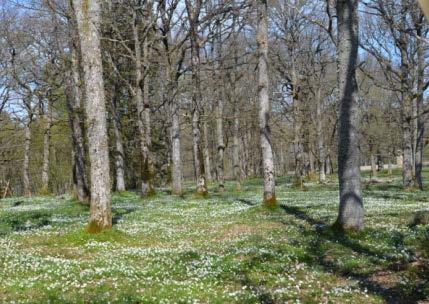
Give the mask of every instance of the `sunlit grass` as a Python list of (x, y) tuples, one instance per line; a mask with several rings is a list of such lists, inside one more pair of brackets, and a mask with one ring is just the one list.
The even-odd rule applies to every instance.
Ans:
[(410, 225), (416, 212), (429, 209), (427, 192), (402, 193), (397, 178), (383, 177), (386, 183), (369, 185), (365, 190), (366, 227), (363, 231), (340, 236), (330, 225), (335, 221), (338, 205), (337, 185), (333, 177), (325, 186), (313, 181), (306, 181), (306, 191), (291, 188), (292, 178), (278, 179), (277, 194), (280, 205), (277, 209), (268, 209), (262, 206), (262, 184), (260, 179), (245, 180), (241, 192), (233, 193), (233, 183), (228, 181), (225, 194), (217, 194), (215, 182), (210, 185), (210, 196), (204, 199), (195, 197), (193, 185), (187, 182), (184, 197), (169, 197), (167, 189), (159, 189), (156, 196), (144, 200), (134, 192), (119, 192), (113, 196), (113, 228), (98, 234), (89, 234), (84, 230), (90, 210), (67, 197), (12, 198), (0, 201), (0, 302), (57, 303), (261, 303), (305, 302), (310, 303), (383, 303), (391, 297), (411, 302), (426, 299), (429, 293), (427, 256), (429, 233), (427, 225)]

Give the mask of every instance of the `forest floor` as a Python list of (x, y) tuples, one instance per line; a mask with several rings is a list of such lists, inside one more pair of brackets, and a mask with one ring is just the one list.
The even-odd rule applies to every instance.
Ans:
[(88, 207), (80, 205), (67, 196), (55, 197), (11, 198), (0, 201), (0, 302), (25, 303), (295, 303), (421, 303), (429, 300), (429, 225), (411, 225), (417, 211), (429, 210), (429, 192), (402, 192), (400, 185), (401, 178), (398, 172), (392, 177), (382, 174), (383, 183), (371, 184), (368, 177), (364, 177), (365, 230), (357, 233), (341, 234), (330, 228), (336, 217), (338, 206), (337, 184), (333, 181), (323, 186), (315, 182), (307, 182), (305, 191), (292, 188), (287, 179), (279, 179), (277, 190), (280, 207), (272, 210), (261, 206), (261, 180), (244, 181), (242, 193), (232, 193), (233, 183), (227, 183), (228, 192), (221, 196), (214, 192), (214, 184), (209, 198), (199, 200), (193, 196), (191, 186), (184, 198), (169, 196), (166, 189), (158, 189), (157, 197), (143, 199), (131, 192), (113, 194), (114, 228), (94, 236), (84, 231), (89, 212)]

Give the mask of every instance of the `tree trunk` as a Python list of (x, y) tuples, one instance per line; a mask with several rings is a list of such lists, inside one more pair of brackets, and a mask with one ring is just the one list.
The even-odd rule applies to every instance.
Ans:
[[(419, 38), (416, 42), (417, 52), (417, 96), (416, 100), (417, 120), (416, 148), (415, 161), (415, 169), (416, 183), (420, 190), (423, 190), (423, 179), (422, 175), (423, 161), (424, 137), (425, 125), (425, 117), (423, 117), (424, 97), (423, 95), (424, 87), (425, 55), (423, 43)], [(417, 33), (417, 36), (421, 37), (422, 33), (422, 22), (416, 22)]]
[(301, 114), (299, 110), (298, 97), (298, 92), (296, 92), (296, 83), (294, 83), (293, 103), (294, 121), (293, 125), (294, 137), (294, 146), (293, 144), (295, 163), (295, 168), (294, 185), (303, 188), (304, 165), (303, 152), (303, 146), (301, 142), (302, 137), (300, 133), (301, 130), (300, 119)]
[(208, 182), (212, 181), (211, 168), (210, 154), (209, 147), (209, 139), (208, 132), (209, 134), (207, 120), (206, 117), (203, 121), (203, 134), (204, 138), (203, 143), (203, 150), (205, 173), (206, 178)]
[(80, 41), (85, 83), (86, 101), (85, 107), (88, 121), (88, 138), (90, 167), (91, 187), (90, 218), (88, 227), (88, 231), (93, 232), (98, 232), (112, 226), (111, 200), (109, 162), (107, 129), (105, 97), (99, 33), (100, 33), (101, 6), (99, 0), (73, 0), (73, 4), (76, 16)]
[(217, 154), (218, 158), (217, 161), (217, 178), (219, 190), (220, 193), (223, 193), (225, 188), (224, 185), (224, 159), (225, 145), (224, 141), (223, 118), (223, 94), (219, 94), (217, 104), (216, 130), (217, 134)]
[(411, 106), (411, 102), (408, 97), (403, 97), (402, 114), (402, 138), (403, 160), (403, 186), (405, 190), (412, 188), (413, 184), (413, 176), (412, 171), (413, 166), (412, 137), (412, 121), (411, 117), (412, 113)]
[(42, 175), (42, 194), (46, 194), (49, 193), (49, 180), (50, 158), (50, 140), (51, 136), (52, 116), (52, 111), (50, 101), (48, 101), (48, 107), (47, 112), (48, 112), (45, 116), (45, 123), (46, 123), (44, 131), (43, 148), (43, 154)]
[(358, 51), (358, 37), (359, 33), (358, 18), (358, 0), (337, 0), (336, 7), (338, 19), (338, 84), (340, 96), (339, 111), (339, 130), (338, 153), (338, 171), (340, 191), (340, 205), (337, 223), (342, 229), (355, 229), (359, 230), (363, 228), (363, 220), (364, 214), (363, 203), (361, 193), (360, 168), (359, 133), (359, 122), (357, 96), (356, 70)]
[(326, 179), (325, 168), (325, 160), (326, 162), (325, 155), (324, 143), (323, 132), (322, 110), (323, 102), (321, 96), (321, 87), (319, 87), (317, 91), (316, 102), (316, 132), (317, 140), (316, 138), (317, 144), (318, 161), (319, 173), (319, 183), (325, 183)]
[(86, 172), (85, 157), (84, 134), (83, 123), (84, 119), (82, 111), (82, 94), (80, 85), (81, 79), (79, 68), (78, 47), (78, 42), (74, 36), (70, 44), (70, 64), (66, 79), (66, 86), (65, 91), (68, 116), (71, 129), (73, 152), (73, 179), (76, 197), (79, 202), (84, 203), (89, 203), (89, 196), (90, 196)]
[(235, 191), (240, 193), (241, 189), (241, 172), (240, 168), (239, 143), (239, 123), (240, 125), (239, 116), (239, 109), (238, 100), (235, 100), (234, 108), (233, 131), (233, 174), (235, 182)]
[(116, 84), (113, 89), (113, 95), (111, 99), (112, 121), (113, 129), (114, 133), (115, 147), (115, 162), (116, 184), (116, 191), (126, 191), (125, 183), (124, 172), (125, 165), (124, 156), (125, 158), (122, 136), (120, 129), (120, 118), (117, 107), (117, 90), (119, 89)]
[(412, 87), (409, 75), (410, 71), (409, 60), (407, 50), (408, 52), (408, 43), (405, 30), (407, 21), (404, 12), (401, 16), (400, 22), (397, 23), (400, 30), (399, 38), (397, 43), (399, 47), (401, 63), (400, 70), (401, 68), (401, 109), (402, 131), (403, 166), (403, 186), (405, 190), (412, 188), (413, 184), (413, 170), (414, 166), (413, 157), (413, 121), (412, 116), (413, 108), (413, 101), (411, 97), (410, 98)]
[(196, 193), (203, 196), (207, 195), (206, 179), (204, 174), (205, 170), (204, 171), (203, 153), (201, 147), (200, 119), (199, 110), (196, 108), (194, 108), (192, 114), (193, 143), (194, 162), (195, 170), (195, 175), (197, 184)]
[(262, 157), (264, 181), (264, 203), (270, 205), (276, 205), (275, 186), (275, 177), (273, 155), (271, 139), (271, 131), (269, 125), (270, 108), (269, 91), (268, 60), (268, 15), (267, 0), (257, 0), (258, 6), (258, 15), (257, 19), (258, 23), (257, 39), (258, 49), (258, 75), (259, 115), (260, 141), (262, 153)]
[[(149, 150), (151, 141), (150, 126), (150, 111), (148, 89), (148, 83), (147, 74), (144, 78), (143, 71), (142, 60), (147, 60), (147, 55), (148, 49), (146, 39), (143, 44), (143, 55), (142, 52), (141, 43), (138, 30), (138, 26), (140, 22), (139, 15), (134, 9), (133, 11), (133, 18), (132, 27), (134, 43), (135, 59), (135, 76), (134, 99), (137, 107), (138, 115), (138, 124), (141, 154), (141, 179), (142, 177), (141, 192), (142, 196), (149, 196), (155, 194), (153, 183), (154, 174)], [(143, 83), (143, 89), (140, 87)]]
[(201, 7), (201, 2), (197, 2), (196, 6), (192, 5), (189, 1), (185, 1), (188, 16), (188, 20), (190, 29), (191, 55), (192, 85), (193, 83), (192, 98), (192, 119), (193, 141), (194, 162), (196, 182), (196, 191), (198, 195), (205, 196), (208, 194), (206, 184), (206, 180), (204, 166), (204, 158), (202, 148), (201, 136), (200, 115), (202, 98), (199, 68), (200, 68), (200, 49), (198, 33), (197, 34), (198, 19)]
[(374, 178), (377, 176), (377, 167), (376, 154), (375, 156), (373, 152), (372, 151), (370, 156), (371, 166), (371, 177)]
[(30, 183), (30, 174), (29, 169), (30, 157), (31, 133), (31, 114), (29, 114), (28, 120), (25, 124), (25, 128), (24, 149), (23, 172), (23, 179), (24, 195), (28, 197), (32, 195)]
[(176, 195), (182, 195), (182, 170), (181, 161), (180, 138), (180, 129), (179, 108), (177, 103), (173, 99), (170, 106), (171, 110), (172, 127), (171, 127), (172, 161), (172, 193)]

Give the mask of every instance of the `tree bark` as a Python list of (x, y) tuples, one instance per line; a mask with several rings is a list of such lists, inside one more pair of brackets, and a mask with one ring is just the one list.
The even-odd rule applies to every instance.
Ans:
[(49, 193), (49, 180), (50, 158), (50, 141), (51, 137), (52, 117), (52, 108), (49, 100), (48, 103), (48, 107), (47, 112), (44, 118), (46, 124), (44, 130), (43, 149), (43, 153), (42, 176), (42, 193), (45, 194)]
[(376, 157), (372, 151), (370, 156), (371, 160), (371, 170), (372, 178), (375, 178), (377, 175), (377, 166)]
[(120, 118), (119, 113), (117, 107), (117, 90), (119, 89), (116, 84), (113, 90), (113, 95), (111, 99), (112, 121), (113, 129), (114, 133), (115, 147), (115, 162), (116, 184), (116, 191), (126, 191), (125, 183), (124, 172), (125, 165), (124, 156), (125, 158), (122, 136), (120, 129)]
[(211, 164), (209, 146), (209, 139), (208, 132), (209, 134), (207, 119), (203, 119), (203, 138), (204, 136), (203, 145), (203, 153), (204, 159), (205, 175), (208, 182), (212, 182), (211, 168)]
[[(421, 39), (417, 39), (416, 43), (417, 51), (417, 96), (416, 100), (417, 120), (416, 148), (415, 157), (415, 169), (416, 183), (419, 189), (423, 191), (423, 178), (422, 174), (423, 162), (424, 137), (425, 127), (425, 117), (423, 117), (424, 97), (423, 95), (424, 85), (425, 57), (424, 46)], [(417, 36), (421, 37), (423, 30), (423, 25), (422, 18), (420, 18), (419, 13), (417, 13), (415, 19), (416, 30)]]
[(358, 0), (337, 0), (336, 7), (338, 19), (338, 84), (340, 96), (339, 109), (339, 130), (338, 153), (338, 169), (340, 192), (340, 204), (337, 224), (343, 229), (354, 229), (358, 230), (363, 228), (363, 219), (364, 215), (363, 202), (361, 192), (360, 167), (359, 134), (359, 122), (357, 96), (356, 70), (358, 51), (358, 37), (359, 33), (358, 16)]
[(88, 232), (97, 232), (112, 227), (111, 199), (108, 144), (106, 110), (102, 63), (101, 59), (100, 38), (101, 5), (99, 0), (73, 0), (73, 4), (76, 16), (80, 41), (85, 84), (86, 100), (86, 104), (85, 108), (88, 121), (88, 139), (90, 164), (91, 188), (90, 216), (88, 228)]
[(182, 167), (181, 163), (180, 136), (180, 129), (179, 108), (177, 103), (173, 99), (170, 106), (171, 110), (172, 127), (171, 127), (172, 161), (172, 193), (176, 195), (182, 195)]
[(223, 193), (225, 188), (224, 183), (224, 159), (225, 145), (224, 141), (223, 118), (223, 94), (219, 94), (217, 102), (217, 111), (216, 124), (217, 146), (217, 157), (218, 155), (217, 164), (217, 177), (219, 192)]
[(304, 167), (303, 150), (303, 146), (301, 142), (302, 135), (301, 134), (301, 125), (300, 123), (301, 115), (299, 107), (300, 107), (299, 102), (296, 82), (294, 82), (293, 87), (293, 103), (294, 121), (293, 125), (294, 137), (294, 143), (293, 147), (294, 151), (295, 164), (294, 185), (303, 188), (304, 178), (304, 173), (305, 169)]
[(270, 109), (269, 90), (268, 61), (268, 15), (267, 0), (257, 0), (258, 6), (258, 15), (257, 19), (258, 25), (257, 35), (258, 55), (258, 85), (259, 107), (260, 146), (261, 144), (264, 181), (264, 203), (268, 205), (276, 205), (275, 186), (275, 177), (273, 155), (271, 139), (271, 132), (269, 124)]
[(235, 104), (234, 103), (234, 108), (233, 131), (233, 174), (235, 182), (235, 191), (240, 193), (241, 189), (241, 175), (240, 164), (239, 147), (240, 149), (239, 142), (240, 142), (239, 137), (239, 127), (240, 123), (239, 116), (239, 109), (238, 100), (234, 100)]
[(208, 194), (207, 190), (204, 163), (204, 158), (202, 148), (201, 136), (200, 115), (202, 105), (201, 104), (202, 100), (199, 68), (200, 66), (200, 50), (199, 39), (197, 31), (198, 23), (198, 18), (200, 13), (202, 1), (198, 0), (194, 5), (189, 0), (185, 0), (186, 7), (188, 14), (188, 20), (190, 29), (191, 55), (191, 64), (193, 88), (192, 93), (192, 119), (193, 141), (194, 162), (196, 182), (196, 191), (198, 195), (205, 196)]
[(142, 71), (143, 69), (142, 61), (147, 61), (147, 56), (148, 48), (146, 38), (143, 44), (143, 50), (142, 50), (138, 27), (140, 20), (139, 16), (135, 10), (133, 10), (133, 18), (132, 27), (134, 43), (135, 69), (135, 78), (134, 99), (137, 107), (138, 115), (138, 123), (140, 143), (141, 153), (141, 179), (142, 177), (141, 192), (142, 196), (147, 196), (154, 195), (155, 193), (153, 182), (154, 173), (150, 153), (151, 136), (150, 123), (150, 110), (148, 88), (148, 80), (147, 75), (143, 75)]
[(325, 165), (325, 161), (326, 161), (324, 145), (322, 113), (323, 102), (321, 96), (321, 87), (319, 87), (317, 91), (316, 102), (316, 121), (317, 151), (318, 155), (319, 183), (326, 183)]
[(89, 203), (89, 195), (90, 197), (86, 172), (83, 122), (82, 103), (81, 105), (82, 95), (80, 84), (81, 80), (79, 69), (79, 65), (77, 41), (73, 38), (71, 39), (75, 40), (70, 43), (70, 64), (66, 79), (66, 86), (65, 91), (68, 117), (71, 129), (73, 152), (73, 179), (76, 197), (80, 203)]
[(31, 122), (32, 120), (31, 115), (30, 113), (28, 119), (25, 124), (25, 128), (24, 149), (23, 172), (23, 179), (24, 195), (28, 197), (30, 197), (32, 194), (30, 182), (30, 174), (29, 170), (30, 156), (31, 135)]
[(203, 195), (203, 196), (207, 195), (207, 191), (204, 166), (203, 153), (201, 147), (201, 143), (200, 120), (200, 116), (198, 108), (195, 107), (192, 112), (192, 118), (193, 140), (193, 148), (194, 158), (195, 174), (197, 185), (196, 191), (198, 195)]

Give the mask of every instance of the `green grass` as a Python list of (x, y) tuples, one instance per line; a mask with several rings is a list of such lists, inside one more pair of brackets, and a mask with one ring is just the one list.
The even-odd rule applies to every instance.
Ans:
[(338, 205), (337, 185), (333, 177), (325, 186), (313, 181), (306, 181), (306, 191), (291, 188), (292, 178), (279, 179), (276, 193), (280, 206), (273, 209), (262, 207), (262, 182), (258, 179), (244, 181), (242, 193), (233, 193), (233, 182), (227, 183), (224, 195), (217, 194), (215, 182), (209, 187), (210, 197), (195, 198), (193, 184), (187, 184), (185, 197), (169, 197), (167, 189), (158, 189), (156, 196), (144, 200), (132, 192), (115, 193), (113, 199), (113, 228), (98, 234), (88, 234), (85, 229), (90, 209), (66, 197), (11, 198), (0, 201), (0, 302), (39, 303), (278, 303), (380, 303), (389, 302), (414, 303), (429, 299), (429, 267), (428, 262), (429, 227), (421, 224), (410, 225), (416, 212), (429, 209), (428, 192), (404, 193), (400, 187), (400, 177), (397, 172), (393, 177), (380, 175), (386, 182), (372, 185), (364, 174), (365, 230), (342, 235), (330, 227), (336, 217)]

